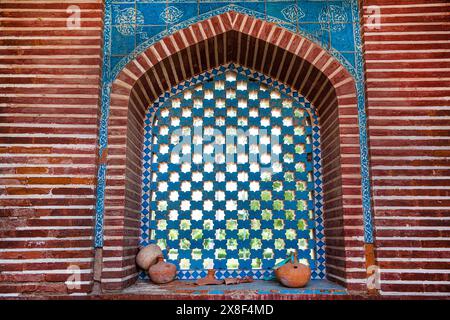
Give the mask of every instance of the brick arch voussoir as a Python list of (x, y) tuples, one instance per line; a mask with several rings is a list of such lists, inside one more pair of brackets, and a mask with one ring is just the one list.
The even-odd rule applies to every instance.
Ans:
[[(347, 79), (347, 81), (354, 83), (354, 79), (346, 68), (345, 68), (330, 54), (326, 50), (310, 40), (289, 31), (284, 28), (269, 22), (262, 21), (262, 26), (259, 28), (264, 29), (262, 33), (258, 32), (250, 33), (250, 29), (245, 26), (249, 24), (252, 25), (254, 20), (258, 19), (251, 17), (246, 23), (236, 27), (235, 30), (254, 36), (260, 35), (259, 39), (263, 40), (294, 54), (298, 57), (308, 62), (322, 72), (331, 82), (334, 86)], [(298, 44), (303, 39), (302, 48), (298, 52)], [(297, 42), (293, 41), (297, 38)], [(239, 14), (237, 15), (244, 16)]]

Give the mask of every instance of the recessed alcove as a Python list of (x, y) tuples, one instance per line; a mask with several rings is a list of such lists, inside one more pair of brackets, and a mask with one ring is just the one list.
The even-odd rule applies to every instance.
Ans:
[[(344, 179), (341, 163), (360, 153), (355, 150), (342, 147), (341, 143), (358, 137), (356, 132), (349, 139), (346, 114), (357, 112), (354, 80), (344, 67), (323, 49), (309, 40), (266, 22), (233, 12), (228, 12), (180, 31), (149, 48), (126, 66), (112, 86), (109, 143), (107, 161), (108, 167), (117, 167), (106, 175), (104, 246), (101, 282), (104, 290), (122, 290), (136, 283), (139, 274), (134, 261), (139, 246), (154, 241), (162, 246), (169, 261), (177, 264), (179, 280), (191, 280), (204, 276), (207, 269), (218, 269), (218, 277), (240, 277), (249, 275), (261, 281), (271, 275), (271, 268), (296, 248), (302, 260), (312, 266), (314, 279), (332, 281), (353, 290), (363, 290), (365, 283), (351, 277), (364, 277), (364, 240), (344, 227), (348, 221), (355, 230), (362, 230), (362, 211), (347, 200), (346, 195), (350, 190), (343, 187)], [(161, 158), (173, 154), (168, 143), (155, 142), (150, 128), (157, 128), (167, 134), (182, 125), (182, 121), (191, 121), (190, 128), (206, 120), (226, 129), (237, 130), (239, 124), (247, 127), (252, 120), (258, 129), (265, 127), (272, 129), (279, 125), (304, 130), (302, 134), (284, 133), (280, 162), (289, 168), (273, 181), (268, 177), (250, 178), (251, 169), (238, 170), (239, 162), (216, 170), (216, 165), (195, 163), (204, 158), (192, 158), (190, 167), (173, 167)], [(175, 103), (181, 113), (163, 120), (164, 104), (170, 104), (169, 115)], [(227, 71), (234, 65), (235, 81), (232, 88), (227, 86)], [(188, 201), (182, 187), (183, 174), (191, 180)], [(249, 23), (255, 19), (255, 33), (239, 26), (241, 19)], [(152, 146), (165, 153), (155, 161)], [(277, 60), (266, 57), (281, 56), (284, 63), (278, 67)], [(259, 199), (242, 196), (239, 191), (246, 191)], [(346, 221), (345, 212), (359, 218)], [(202, 118), (193, 114), (195, 110), (202, 110)], [(351, 185), (360, 184), (360, 179), (354, 178)], [(191, 91), (189, 99), (182, 99), (187, 91)], [(212, 193), (210, 187), (223, 183)], [(268, 38), (267, 32), (272, 29), (275, 35)], [(189, 100), (190, 106), (177, 105)], [(289, 110), (291, 117), (284, 117), (283, 113)], [(202, 108), (194, 108), (201, 99)], [(291, 217), (296, 226), (288, 226)], [(272, 126), (275, 118), (282, 122)], [(188, 145), (191, 153), (195, 142)], [(193, 134), (192, 139), (204, 139)], [(162, 176), (152, 176), (162, 170)], [(251, 227), (256, 214), (259, 218)], [(241, 160), (249, 161), (243, 153)], [(210, 28), (210, 22), (219, 27)], [(244, 109), (249, 114), (240, 114)]]
[(324, 242), (322, 208), (322, 179), (318, 119), (311, 104), (298, 94), (281, 92), (279, 85), (270, 85), (270, 79), (243, 67), (230, 64), (207, 72), (187, 81), (190, 85), (158, 102), (147, 114), (144, 129), (142, 217), (141, 247), (155, 242), (161, 247), (168, 261), (177, 265), (179, 279), (195, 279), (204, 277), (207, 269), (216, 269), (218, 278), (251, 276), (257, 280), (270, 277), (274, 266), (296, 251), (301, 262), (311, 267), (313, 279), (324, 279), (325, 273)]

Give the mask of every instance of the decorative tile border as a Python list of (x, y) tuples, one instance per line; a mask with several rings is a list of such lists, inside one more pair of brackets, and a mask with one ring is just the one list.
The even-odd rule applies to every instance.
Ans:
[(355, 79), (357, 92), (358, 118), (359, 131), (361, 164), (361, 178), (363, 214), (364, 224), (364, 239), (365, 243), (373, 243), (373, 225), (371, 197), (370, 168), (368, 143), (367, 130), (367, 117), (365, 107), (365, 90), (364, 67), (363, 49), (360, 26), (360, 18), (358, 4), (352, 5), (352, 11), (353, 19), (358, 27), (353, 28), (356, 51)]
[[(327, 51), (339, 61), (353, 76), (357, 76), (357, 72), (351, 63), (338, 50), (334, 49), (327, 44), (322, 42), (318, 37), (304, 30), (299, 29), (297, 30), (296, 26), (287, 24), (286, 21), (276, 17), (271, 16), (234, 4), (230, 4), (220, 8), (197, 16), (184, 21), (178, 24), (171, 26), (166, 30), (150, 38), (136, 47), (132, 52), (122, 59), (120, 61), (110, 72), (109, 68), (104, 69), (106, 78), (112, 82), (117, 77), (120, 72), (127, 64), (138, 56), (153, 44), (170, 35), (178, 31), (186, 28), (193, 24), (227, 12), (232, 11), (247, 15), (279, 25), (294, 33), (298, 34), (313, 42), (328, 46)], [(105, 14), (105, 24), (111, 20), (111, 16), (110, 14), (107, 21), (106, 19), (106, 12)], [(111, 35), (109, 32), (108, 36), (108, 40), (111, 40)], [(352, 11), (354, 7), (352, 3)], [(105, 38), (105, 45), (106, 43), (106, 36)]]
[[(148, 140), (151, 136), (151, 120), (156, 111), (168, 100), (173, 96), (197, 84), (204, 82), (228, 71), (235, 71), (240, 74), (273, 88), (291, 97), (307, 110), (311, 117), (313, 130), (312, 134), (313, 154), (314, 199), (316, 256), (316, 268), (312, 273), (312, 279), (324, 279), (326, 274), (325, 263), (325, 243), (323, 211), (322, 165), (320, 146), (320, 136), (319, 121), (314, 107), (302, 96), (297, 92), (292, 90), (287, 86), (262, 74), (241, 66), (233, 64), (216, 68), (196, 76), (175, 86), (169, 92), (163, 93), (150, 108), (146, 116), (145, 121), (144, 134)], [(141, 237), (140, 241), (141, 246), (145, 246), (149, 244), (148, 230), (150, 230), (150, 198), (147, 193), (149, 186), (143, 182), (142, 187)], [(180, 271), (178, 275), (180, 279), (197, 279), (199, 271)], [(250, 274), (259, 279), (272, 276), (271, 271), (266, 270), (262, 270), (255, 274)], [(242, 271), (230, 270), (225, 272), (231, 273), (233, 277), (238, 275), (243, 276), (250, 275)], [(151, 166), (151, 159), (143, 162), (143, 170)], [(145, 142), (144, 145), (143, 156), (146, 157), (145, 146)], [(256, 272), (257, 270), (249, 270), (245, 272)], [(144, 273), (141, 273), (140, 277), (145, 277)], [(142, 237), (144, 233), (148, 237)]]

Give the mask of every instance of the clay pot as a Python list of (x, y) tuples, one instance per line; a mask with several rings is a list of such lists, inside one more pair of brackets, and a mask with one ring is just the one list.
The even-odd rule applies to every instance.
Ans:
[(201, 285), (199, 286), (206, 285), (219, 285), (224, 283), (224, 280), (220, 280), (215, 278), (215, 270), (213, 269), (209, 269), (207, 273), (207, 276), (201, 279), (199, 279), (194, 283), (197, 285)]
[(176, 275), (177, 270), (175, 265), (170, 263), (165, 262), (163, 257), (159, 256), (156, 264), (152, 265), (148, 270), (149, 278), (150, 276), (151, 281), (157, 284), (162, 284), (170, 282), (174, 280)]
[(139, 267), (144, 270), (148, 270), (150, 266), (154, 265), (157, 261), (157, 257), (162, 256), (162, 252), (161, 249), (158, 245), (154, 244), (150, 244), (140, 250), (136, 257), (136, 262)]
[(278, 281), (284, 286), (294, 288), (298, 288), (306, 286), (309, 281), (311, 277), (311, 269), (306, 265), (298, 262), (297, 253), (294, 253), (294, 262), (289, 262), (275, 270), (275, 275)]

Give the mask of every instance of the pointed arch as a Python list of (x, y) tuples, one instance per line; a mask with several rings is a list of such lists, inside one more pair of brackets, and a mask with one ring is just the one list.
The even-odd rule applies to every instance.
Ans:
[(121, 289), (133, 283), (138, 276), (133, 261), (138, 248), (141, 187), (141, 154), (143, 139), (144, 118), (148, 107), (165, 92), (172, 90), (182, 81), (224, 64), (234, 62), (278, 80), (304, 96), (315, 106), (320, 118), (323, 170), (325, 234), (327, 245), (326, 253), (328, 277), (354, 290), (365, 290), (365, 272), (364, 235), (362, 201), (357, 98), (355, 81), (349, 72), (323, 48), (307, 39), (274, 24), (235, 12), (231, 11), (194, 24), (169, 36), (154, 44), (125, 66), (113, 83), (111, 87), (107, 163), (104, 210), (104, 238), (102, 284), (105, 289)]

